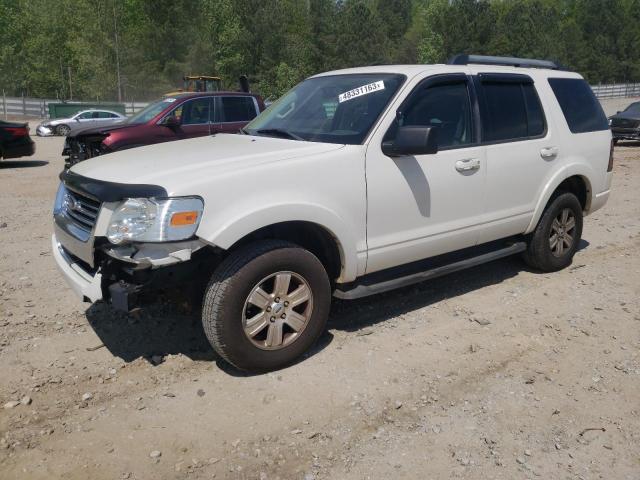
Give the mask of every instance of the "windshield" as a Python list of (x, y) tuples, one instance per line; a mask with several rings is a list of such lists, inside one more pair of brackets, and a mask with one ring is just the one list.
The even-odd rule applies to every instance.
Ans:
[(341, 75), (317, 77), (303, 81), (282, 97), (245, 127), (246, 132), (253, 135), (264, 135), (309, 141), (345, 144), (361, 144), (366, 136), (406, 77), (398, 74), (347, 74)]
[(170, 105), (177, 100), (174, 98), (165, 98), (150, 104), (142, 110), (136, 113), (128, 119), (126, 123), (131, 124), (137, 124), (146, 123), (157, 115)]
[(640, 102), (630, 104), (624, 111), (626, 112), (633, 113), (640, 113)]

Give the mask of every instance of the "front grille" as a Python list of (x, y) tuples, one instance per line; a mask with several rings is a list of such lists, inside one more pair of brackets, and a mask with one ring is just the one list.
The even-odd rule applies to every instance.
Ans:
[(87, 232), (91, 232), (96, 223), (101, 204), (100, 202), (71, 190), (67, 189), (63, 206), (63, 213), (78, 227)]

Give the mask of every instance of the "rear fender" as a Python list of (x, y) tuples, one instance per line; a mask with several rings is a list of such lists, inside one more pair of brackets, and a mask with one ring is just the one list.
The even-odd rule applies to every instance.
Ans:
[(593, 188), (590, 178), (594, 178), (595, 173), (592, 167), (584, 163), (572, 162), (567, 165), (556, 173), (545, 186), (536, 207), (531, 222), (524, 233), (529, 233), (533, 231), (537, 225), (549, 201), (554, 193), (565, 179), (579, 175), (585, 183), (586, 187), (586, 201), (584, 209), (585, 216), (590, 213)]

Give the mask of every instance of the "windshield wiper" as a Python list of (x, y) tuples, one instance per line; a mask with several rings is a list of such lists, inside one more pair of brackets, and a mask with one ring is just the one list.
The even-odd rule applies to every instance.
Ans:
[(277, 128), (268, 128), (264, 129), (260, 129), (255, 131), (258, 135), (263, 134), (268, 136), (270, 135), (274, 135), (300, 141), (305, 141), (303, 138), (289, 131), (283, 129)]
[(250, 135), (250, 133), (243, 127), (239, 129), (239, 132), (245, 135)]

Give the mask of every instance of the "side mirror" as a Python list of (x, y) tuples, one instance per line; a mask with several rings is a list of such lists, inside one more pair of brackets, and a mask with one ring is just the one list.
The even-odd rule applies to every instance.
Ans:
[(180, 123), (177, 118), (173, 115), (169, 115), (162, 120), (161, 124), (170, 128), (177, 128), (180, 124)]
[(437, 127), (411, 126), (403, 126), (398, 128), (395, 140), (383, 142), (382, 147), (382, 151), (385, 155), (390, 156), (419, 155), (428, 154), (435, 154), (438, 150), (437, 137), (438, 131)]

